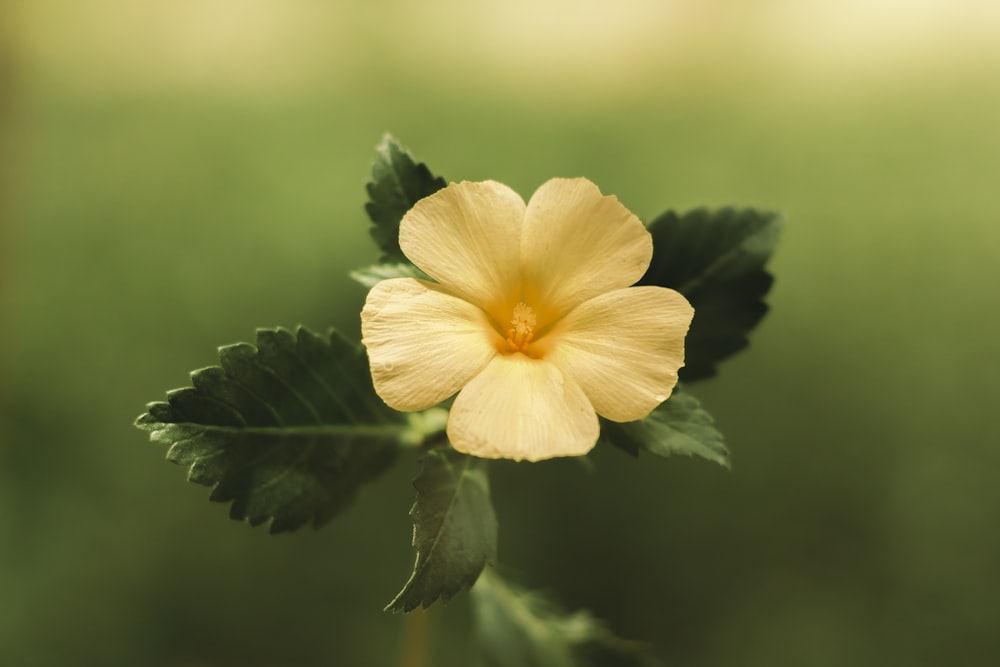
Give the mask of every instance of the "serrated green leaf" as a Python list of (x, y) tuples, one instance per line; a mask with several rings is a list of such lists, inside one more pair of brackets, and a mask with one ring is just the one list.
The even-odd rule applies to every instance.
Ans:
[(497, 546), (497, 522), (490, 498), (486, 460), (467, 456), (448, 448), (432, 450), (421, 459), (422, 469), (414, 481), (417, 497), (410, 514), (414, 524), (413, 543), (417, 553), (413, 572), (402, 590), (386, 607), (386, 611), (407, 612), (422, 606), (426, 608), (439, 598), (446, 602), (459, 592), (473, 585), (486, 564), (495, 562)]
[(649, 269), (639, 283), (668, 287), (683, 293), (695, 308), (695, 316), (685, 342), (685, 365), (680, 371), (680, 379), (689, 382), (716, 374), (716, 363), (743, 349), (748, 344), (747, 335), (767, 313), (767, 306), (763, 300), (774, 279), (764, 268), (779, 239), (782, 222), (778, 214), (747, 209), (725, 208), (714, 211), (698, 209), (681, 215), (668, 211), (648, 225), (653, 238), (654, 254)]
[(634, 455), (642, 450), (663, 457), (676, 455), (699, 456), (729, 468), (730, 464), (729, 453), (721, 433), (715, 428), (713, 419), (696, 398), (678, 385), (669, 399), (660, 405), (646, 418), (632, 422), (618, 423), (602, 420), (602, 438)]
[(366, 205), (366, 211), (373, 224), (370, 233), (384, 254), (381, 261), (386, 262), (404, 263), (408, 261), (400, 249), (398, 240), (400, 219), (418, 201), (446, 186), (444, 179), (433, 176), (425, 164), (416, 162), (390, 135), (386, 135), (378, 147), (372, 171), (372, 179), (366, 186), (370, 201)]
[(391, 264), (377, 264), (361, 269), (351, 271), (349, 275), (354, 280), (369, 289), (383, 280), (395, 278), (414, 278), (426, 280), (432, 280), (425, 273), (412, 264), (406, 263), (393, 263)]
[(551, 600), (538, 592), (529, 592), (507, 582), (491, 569), (487, 567), (472, 590), (472, 596), (481, 662), (486, 667), (652, 667), (659, 664), (649, 653), (646, 645), (618, 638), (587, 611), (567, 613)]
[(384, 471), (394, 459), (400, 443), (412, 436), (404, 416), (388, 408), (373, 392), (364, 351), (335, 332), (324, 338), (300, 327), (294, 334), (286, 329), (258, 330), (256, 346), (243, 343), (219, 348), (220, 365), (192, 372), (193, 386), (168, 392), (168, 401), (149, 404), (147, 413), (138, 418), (136, 426), (150, 433), (151, 442), (168, 445), (167, 460), (189, 467), (189, 481), (214, 487), (211, 500), (232, 503), (230, 517), (257, 525), (270, 520), (271, 533), (293, 530), (308, 522), (318, 527), (352, 503), (361, 485)]

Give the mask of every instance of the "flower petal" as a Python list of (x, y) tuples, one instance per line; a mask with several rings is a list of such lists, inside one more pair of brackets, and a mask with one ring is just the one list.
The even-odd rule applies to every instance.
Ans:
[(525, 302), (539, 310), (539, 322), (551, 322), (587, 299), (608, 291), (633, 285), (644, 274), (652, 258), (652, 238), (642, 223), (613, 196), (603, 196), (597, 186), (585, 178), (550, 180), (537, 189), (527, 205), (521, 247), (522, 274), (524, 281)]
[(478, 306), (504, 324), (510, 319), (510, 310), (520, 297), (521, 284), (519, 270), (520, 244), (525, 208), (522, 198), (509, 187), (495, 181), (454, 183), (416, 203), (401, 219), (399, 242), (404, 254), (417, 266), (455, 294)]
[(458, 394), (452, 407), (447, 427), (447, 433), (455, 450), (479, 457), (536, 461), (553, 457), (583, 455), (595, 445), (599, 432), (599, 424), (593, 408), (577, 383), (562, 373), (555, 365), (518, 354), (499, 355)]
[(455, 393), (471, 378), (485, 367), (496, 352), (491, 336), (498, 336), (488, 323), (486, 315), (477, 307), (445, 292), (436, 285), (411, 278), (383, 280), (371, 289), (362, 312), (362, 342), (366, 346), (376, 393), (392, 408), (403, 411), (423, 410), (436, 405)]
[(643, 418), (654, 408), (668, 398), (677, 381), (677, 372), (684, 364), (684, 339), (695, 311), (683, 296), (675, 291), (660, 287), (644, 286), (615, 290), (584, 302), (559, 323), (539, 344), (545, 360), (553, 363), (578, 382), (598, 413), (612, 421), (621, 422)]

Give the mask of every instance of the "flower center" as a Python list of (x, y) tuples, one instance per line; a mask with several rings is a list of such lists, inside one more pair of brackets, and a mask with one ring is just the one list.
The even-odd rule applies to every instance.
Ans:
[(514, 306), (511, 324), (506, 342), (512, 352), (524, 352), (526, 348), (533, 338), (536, 321), (536, 315), (532, 308), (522, 301)]

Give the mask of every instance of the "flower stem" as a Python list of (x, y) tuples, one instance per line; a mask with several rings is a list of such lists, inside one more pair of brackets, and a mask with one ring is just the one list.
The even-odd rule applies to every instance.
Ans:
[(405, 623), (402, 649), (400, 663), (400, 667), (427, 667), (430, 621), (430, 615), (428, 611), (422, 608), (418, 608), (407, 614)]

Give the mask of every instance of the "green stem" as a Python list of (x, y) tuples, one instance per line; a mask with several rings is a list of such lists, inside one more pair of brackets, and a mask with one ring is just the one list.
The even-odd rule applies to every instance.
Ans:
[(428, 655), (430, 616), (429, 612), (422, 608), (418, 608), (407, 614), (405, 623), (402, 650), (400, 662), (400, 667), (426, 667)]

